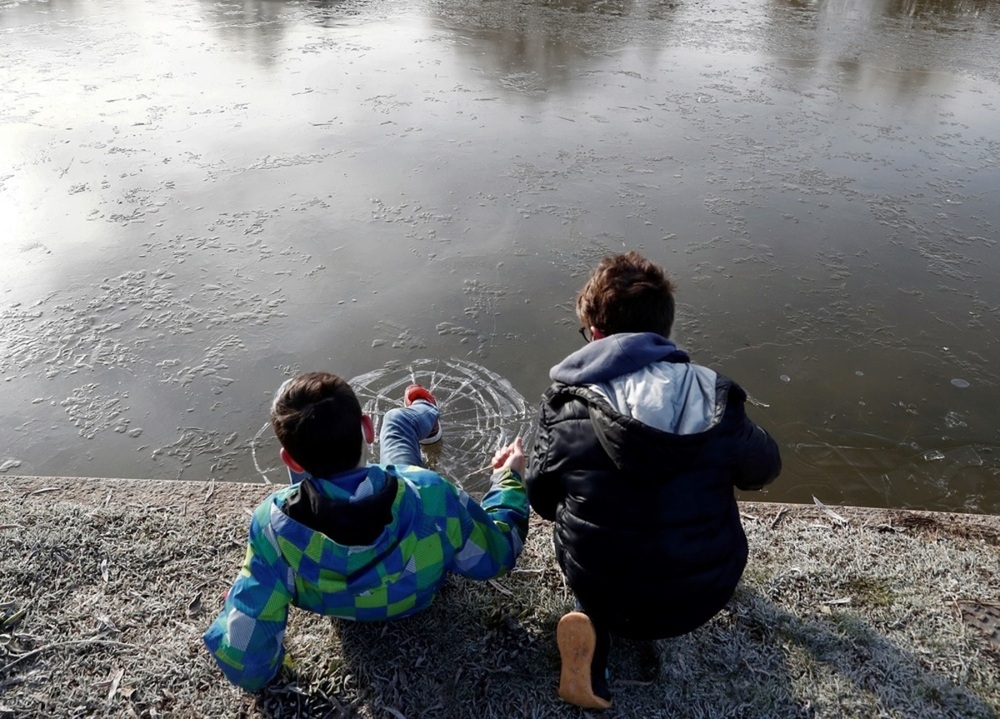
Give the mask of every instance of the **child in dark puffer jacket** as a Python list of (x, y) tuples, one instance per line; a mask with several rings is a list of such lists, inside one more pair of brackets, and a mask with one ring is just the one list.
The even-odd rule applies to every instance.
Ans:
[(557, 639), (562, 661), (559, 694), (565, 701), (586, 708), (607, 708), (612, 703), (605, 670), (612, 635), (647, 640), (682, 635), (704, 624), (728, 603), (747, 563), (748, 548), (733, 489), (759, 489), (777, 477), (782, 467), (778, 445), (744, 413), (746, 394), (736, 383), (710, 369), (696, 365), (669, 338), (674, 318), (673, 286), (661, 268), (634, 252), (604, 258), (585, 283), (577, 299), (577, 314), (586, 344), (550, 370), (553, 383), (543, 396), (537, 435), (526, 478), (530, 506), (543, 517), (555, 521), (554, 540), (557, 559), (579, 604), (558, 623)]

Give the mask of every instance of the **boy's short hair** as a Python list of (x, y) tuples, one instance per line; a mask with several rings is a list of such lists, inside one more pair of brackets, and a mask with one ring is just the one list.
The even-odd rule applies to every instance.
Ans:
[(585, 327), (594, 326), (605, 334), (640, 332), (653, 332), (668, 338), (671, 332), (675, 314), (674, 285), (661, 268), (634, 251), (605, 257), (592, 272), (577, 297), (577, 317)]
[(327, 372), (311, 372), (288, 380), (279, 388), (271, 407), (270, 418), (273, 429), (281, 445), (301, 467), (315, 477), (325, 477), (357, 467), (361, 460), (362, 444), (362, 410), (354, 391), (344, 379)]

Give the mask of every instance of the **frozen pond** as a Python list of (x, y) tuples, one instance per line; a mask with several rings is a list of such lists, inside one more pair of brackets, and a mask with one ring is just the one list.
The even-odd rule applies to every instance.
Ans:
[[(572, 300), (588, 269), (605, 253), (637, 248), (666, 267), (680, 286), (676, 340), (696, 359), (736, 378), (755, 399), (752, 414), (782, 445), (786, 471), (762, 499), (1000, 513), (1000, 250), (1000, 4), (987, 0), (635, 0), (351, 0), (346, 2), (0, 1), (0, 473), (263, 481), (275, 458), (265, 433), (255, 446), (273, 390), (289, 373), (326, 368), (348, 377), (433, 366), (438, 374), (475, 368), (508, 384), (497, 408), (518, 394), (534, 409), (551, 366), (580, 344)], [(450, 442), (499, 443), (502, 429), (466, 406)], [(476, 382), (455, 383), (456, 397)]]

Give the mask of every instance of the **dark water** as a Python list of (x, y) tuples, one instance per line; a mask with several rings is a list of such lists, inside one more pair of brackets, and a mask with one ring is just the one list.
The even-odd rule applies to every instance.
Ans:
[[(579, 345), (571, 302), (588, 269), (604, 254), (636, 248), (667, 267), (680, 287), (676, 340), (699, 360), (739, 380), (756, 401), (751, 414), (781, 441), (787, 469), (764, 499), (1000, 513), (998, 314), (1000, 303), (1000, 3), (983, 0), (780, 0), (684, 2), (457, 0), (302, 2), (94, 1), (0, 2), (0, 473), (261, 480), (251, 452), (274, 388), (290, 373), (325, 367), (351, 378), (385, 367), (483, 368), (536, 406), (550, 366)], [(456, 443), (495, 427), (471, 408), (447, 440)], [(265, 433), (260, 456), (274, 455)]]

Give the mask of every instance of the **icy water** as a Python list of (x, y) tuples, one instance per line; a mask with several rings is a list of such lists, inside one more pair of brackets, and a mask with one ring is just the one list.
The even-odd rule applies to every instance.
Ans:
[(1000, 306), (1000, 3), (983, 0), (720, 0), (684, 1), (353, 0), (346, 2), (0, 1), (0, 473), (261, 481), (276, 476), (273, 444), (262, 428), (273, 389), (292, 372), (324, 368), (358, 380), (372, 403), (413, 376), (451, 392), (453, 420), (440, 453), (464, 448), (460, 482), (477, 491), (485, 480), (474, 473), (506, 434), (524, 430), (523, 407), (535, 408), (550, 367), (580, 345), (572, 300), (587, 271), (603, 254), (636, 248), (667, 267), (680, 286), (676, 340), (696, 358), (739, 380), (755, 400), (750, 412), (782, 445), (785, 473), (761, 498), (1000, 513), (998, 310)]

